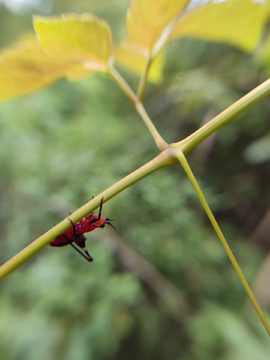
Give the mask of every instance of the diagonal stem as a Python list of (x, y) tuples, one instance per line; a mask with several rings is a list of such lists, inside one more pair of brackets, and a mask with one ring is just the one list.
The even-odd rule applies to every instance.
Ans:
[(144, 91), (146, 84), (148, 73), (149, 70), (153, 60), (155, 60), (149, 52), (146, 60), (146, 64), (143, 72), (140, 79), (139, 86), (138, 84), (137, 96), (140, 101), (142, 101)]
[(209, 219), (213, 226), (225, 250), (241, 281), (250, 299), (262, 322), (270, 337), (270, 327), (263, 312), (260, 307), (253, 293), (244, 276), (240, 267), (237, 262), (218, 224), (197, 182), (187, 161), (182, 151), (180, 150), (176, 150), (175, 155), (182, 165), (197, 194), (202, 205), (209, 218)]
[(141, 76), (137, 92), (137, 95), (140, 100), (142, 100), (145, 87), (148, 75), (149, 70), (153, 62), (157, 55), (163, 47), (168, 40), (171, 33), (175, 27), (187, 13), (188, 11), (187, 9), (191, 1), (187, 1), (181, 10), (180, 13), (167, 24), (162, 31), (159, 36), (154, 43), (154, 44), (147, 49), (148, 53), (148, 55), (146, 59), (146, 64), (143, 72)]
[(182, 150), (185, 155), (191, 150), (204, 140), (245, 110), (252, 106), (266, 96), (270, 94), (270, 79), (268, 79), (237, 101), (214, 118), (196, 131), (186, 138), (176, 143), (170, 145), (176, 148), (180, 146)]
[(152, 135), (155, 141), (158, 148), (162, 151), (169, 147), (167, 143), (161, 136), (154, 125), (147, 113), (142, 103), (127, 83), (123, 78), (113, 66), (110, 66), (108, 69), (109, 73), (129, 99), (134, 106)]
[(133, 184), (161, 168), (171, 165), (177, 162), (173, 155), (173, 148), (168, 148), (153, 159), (141, 167), (117, 182), (74, 212), (67, 218), (41, 236), (26, 247), (1, 266), (0, 267), (0, 281), (24, 263), (39, 251), (46, 246), (54, 239), (70, 227), (70, 220), (75, 223), (94, 210), (99, 207), (102, 196), (104, 199), (104, 203)]

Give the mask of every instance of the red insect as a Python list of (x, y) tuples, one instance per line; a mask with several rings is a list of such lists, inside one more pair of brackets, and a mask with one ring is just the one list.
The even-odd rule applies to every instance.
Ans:
[(109, 221), (113, 221), (110, 219), (101, 217), (103, 197), (100, 202), (100, 207), (98, 215), (91, 213), (79, 221), (75, 225), (71, 219), (69, 219), (72, 226), (65, 231), (64, 233), (57, 237), (52, 241), (50, 242), (50, 246), (55, 247), (61, 247), (66, 245), (70, 245), (88, 261), (92, 263), (93, 259), (86, 249), (85, 245), (86, 237), (82, 234), (92, 231), (97, 228), (104, 228), (106, 223), (116, 229)]

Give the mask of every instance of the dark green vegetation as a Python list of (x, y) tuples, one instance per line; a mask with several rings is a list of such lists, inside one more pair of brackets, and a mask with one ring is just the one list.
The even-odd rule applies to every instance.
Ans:
[[(123, 243), (119, 241), (119, 235), (110, 228), (95, 231), (88, 236), (87, 246), (96, 261), (90, 265), (70, 247), (59, 249), (45, 249), (1, 283), (0, 296), (0, 354), (4, 360), (61, 359), (196, 359), (200, 360), (231, 359), (268, 359), (269, 347), (266, 333), (256, 317), (253, 322), (254, 310), (247, 305), (244, 290), (181, 168), (177, 165), (157, 172), (124, 192), (104, 205), (104, 215), (115, 219), (114, 224), (120, 231)], [(104, 77), (97, 76), (75, 83), (70, 83), (63, 79), (44, 90), (0, 104), (0, 259), (2, 263), (75, 209), (128, 173), (146, 162), (157, 154), (156, 146), (133, 108), (114, 83)], [(259, 163), (269, 147), (251, 149), (251, 144), (269, 133), (269, 98), (266, 98), (220, 130), (217, 134), (190, 153), (188, 157), (209, 202), (248, 281), (252, 283), (267, 254), (269, 230), (259, 231), (262, 220), (269, 207), (270, 171), (268, 157)], [(192, 40), (173, 41), (167, 48), (167, 60), (164, 74), (165, 80), (158, 88), (148, 84), (145, 96), (146, 109), (167, 142), (179, 141), (268, 77), (252, 57), (226, 45), (208, 43)], [(91, 11), (105, 17), (117, 32), (115, 20), (123, 19), (127, 3), (114, 2), (121, 10), (119, 17), (80, 1), (77, 6), (61, 7), (60, 0), (56, 11)], [(0, 22), (7, 16), (0, 7)], [(139, 78), (130, 76), (129, 81), (135, 84)], [(18, 19), (11, 15), (8, 21), (15, 23)], [(150, 263), (159, 271), (153, 275)]]

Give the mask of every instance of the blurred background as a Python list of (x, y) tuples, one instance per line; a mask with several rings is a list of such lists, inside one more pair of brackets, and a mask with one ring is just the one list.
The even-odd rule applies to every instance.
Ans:
[[(153, 359), (210, 360), (269, 359), (270, 347), (267, 334), (249, 302), (247, 296), (180, 165), (176, 165), (157, 172), (131, 187), (104, 205), (103, 215), (113, 219), (119, 233), (108, 227), (88, 234), (87, 248), (95, 261), (90, 265), (70, 247), (44, 249), (0, 284), (0, 358), (5, 360), (104, 359)], [(119, 88), (108, 78), (97, 75), (74, 83), (61, 79), (45, 89), (0, 104), (0, 259), (3, 263), (66, 216), (121, 178), (144, 164), (158, 154), (155, 144), (136, 112)], [(249, 283), (253, 285), (256, 294), (269, 319), (270, 301), (270, 259), (269, 255), (270, 209), (270, 135), (269, 126), (270, 110), (269, 97), (262, 100), (201, 144), (187, 156), (211, 207)], [(254, 55), (247, 54), (231, 46), (192, 39), (179, 39), (167, 44), (163, 83), (157, 85), (147, 84), (144, 105), (160, 133), (168, 143), (181, 140), (270, 76), (266, 69), (258, 64)], [(70, 12), (92, 12), (110, 22), (115, 42), (125, 36), (125, 16), (129, 0), (92, 1), (50, 0), (1, 0), (0, 5), (0, 46), (5, 47), (15, 41), (23, 32), (32, 31), (32, 14), (49, 15)], [(135, 90), (139, 78), (120, 69)]]

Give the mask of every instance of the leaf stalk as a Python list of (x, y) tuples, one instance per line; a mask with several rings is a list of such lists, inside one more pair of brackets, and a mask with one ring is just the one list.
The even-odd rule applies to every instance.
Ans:
[(153, 137), (156, 144), (160, 151), (162, 151), (167, 148), (169, 147), (169, 145), (161, 136), (154, 125), (147, 113), (141, 101), (140, 100), (127, 83), (119, 73), (112, 65), (108, 68), (109, 73), (129, 99), (134, 106), (144, 122)]
[(258, 303), (249, 285), (245, 278), (243, 273), (228, 244), (214, 216), (200, 188), (188, 163), (185, 156), (181, 150), (177, 149), (175, 152), (175, 155), (183, 167), (201, 203), (207, 215), (225, 250), (238, 276), (246, 291), (248, 296), (251, 301), (261, 320), (270, 337), (270, 327), (265, 316)]

